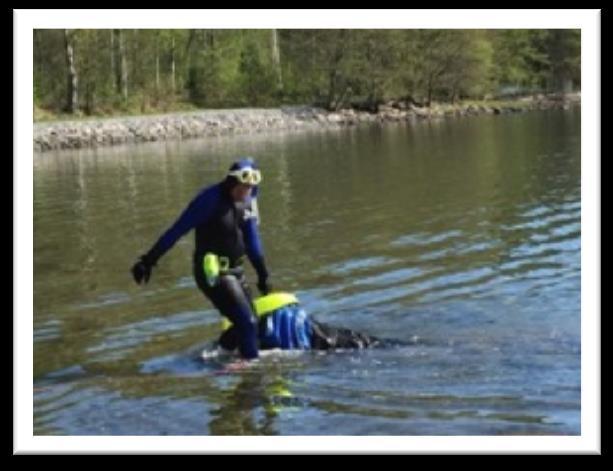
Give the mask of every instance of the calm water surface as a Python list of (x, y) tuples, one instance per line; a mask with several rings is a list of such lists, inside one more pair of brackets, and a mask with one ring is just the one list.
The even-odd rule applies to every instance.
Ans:
[[(579, 109), (503, 116), (484, 116), (436, 122), (290, 134), (259, 135), (34, 155), (34, 433), (41, 435), (258, 435), (415, 435), (580, 434), (580, 113)], [(218, 375), (220, 359), (198, 359), (219, 333), (219, 315), (198, 291), (191, 277), (192, 234), (182, 239), (158, 264), (147, 287), (137, 287), (128, 271), (137, 256), (147, 250), (202, 186), (218, 181), (236, 155), (255, 155), (264, 173), (260, 198), (261, 232), (274, 286), (297, 294), (307, 311), (320, 320), (407, 342), (407, 346), (359, 352), (289, 353), (264, 357), (251, 369), (232, 375)]]

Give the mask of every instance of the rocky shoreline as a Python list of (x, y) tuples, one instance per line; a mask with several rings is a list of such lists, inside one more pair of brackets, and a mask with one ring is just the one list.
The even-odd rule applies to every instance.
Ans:
[(33, 142), (35, 152), (68, 149), (92, 148), (112, 145), (218, 136), (223, 135), (253, 133), (277, 130), (298, 130), (352, 126), (362, 123), (406, 122), (483, 114), (502, 114), (556, 108), (567, 108), (580, 103), (580, 93), (570, 95), (542, 96), (520, 98), (510, 102), (451, 105), (444, 104), (421, 107), (397, 101), (392, 101), (380, 106), (377, 113), (349, 109), (333, 112), (314, 107), (287, 107), (271, 109), (204, 110), (193, 112), (149, 116), (34, 123)]

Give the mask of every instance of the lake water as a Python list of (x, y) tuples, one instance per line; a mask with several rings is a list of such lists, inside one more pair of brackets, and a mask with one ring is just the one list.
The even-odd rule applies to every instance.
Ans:
[[(34, 155), (34, 433), (40, 435), (575, 435), (581, 434), (580, 253), (581, 229), (580, 168), (580, 109), (573, 109), (381, 126), (289, 134), (264, 134)], [(254, 367), (232, 374), (219, 374), (220, 359), (203, 360), (199, 356), (219, 335), (219, 315), (197, 289), (191, 275), (192, 233), (181, 240), (158, 264), (148, 285), (137, 287), (128, 272), (136, 257), (148, 249), (202, 187), (220, 180), (231, 162), (239, 155), (254, 155), (264, 172), (260, 199), (261, 233), (274, 287), (296, 293), (307, 312), (322, 321), (406, 342), (405, 346), (350, 352), (288, 352), (263, 357)]]

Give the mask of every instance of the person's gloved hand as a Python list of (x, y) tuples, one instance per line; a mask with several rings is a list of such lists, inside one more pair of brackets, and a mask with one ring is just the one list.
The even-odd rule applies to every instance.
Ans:
[(262, 295), (266, 295), (270, 293), (272, 290), (272, 286), (268, 280), (267, 278), (259, 278), (258, 281), (257, 286), (259, 290)]
[(144, 280), (145, 285), (149, 281), (153, 265), (146, 255), (142, 255), (138, 260), (133, 266), (131, 270), (134, 279), (137, 284), (141, 284)]

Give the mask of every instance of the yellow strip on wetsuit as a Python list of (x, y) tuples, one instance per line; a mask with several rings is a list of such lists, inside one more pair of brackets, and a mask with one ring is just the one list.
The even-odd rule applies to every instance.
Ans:
[[(257, 298), (253, 302), (256, 314), (259, 318), (290, 304), (298, 304), (298, 300), (296, 296), (290, 293), (278, 292)], [(222, 330), (226, 330), (231, 327), (232, 323), (225, 316), (222, 320)]]

